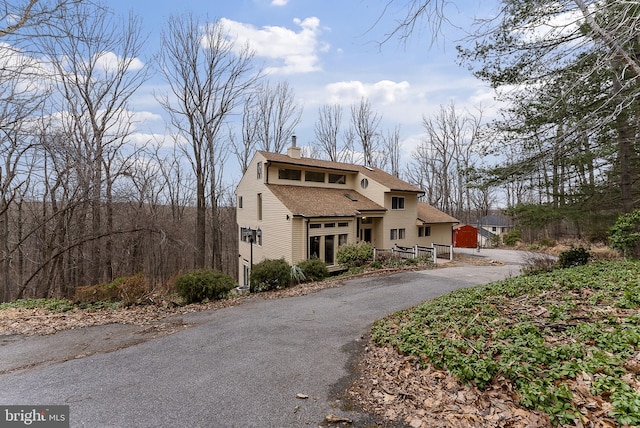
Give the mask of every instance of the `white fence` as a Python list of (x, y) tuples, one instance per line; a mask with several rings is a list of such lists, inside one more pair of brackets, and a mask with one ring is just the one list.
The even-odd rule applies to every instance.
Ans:
[(390, 249), (380, 249), (374, 248), (374, 254), (373, 259), (374, 261), (386, 256), (395, 257), (406, 259), (419, 258), (424, 258), (436, 264), (438, 258), (443, 259), (453, 260), (453, 249), (452, 245), (436, 244), (432, 243), (432, 247), (428, 247), (416, 245), (413, 247), (404, 247), (396, 245)]

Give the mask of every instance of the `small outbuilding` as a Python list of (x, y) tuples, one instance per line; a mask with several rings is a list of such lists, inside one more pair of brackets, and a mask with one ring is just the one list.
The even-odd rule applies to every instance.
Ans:
[(470, 225), (467, 224), (454, 227), (453, 234), (453, 246), (457, 248), (476, 248), (478, 244), (478, 229)]

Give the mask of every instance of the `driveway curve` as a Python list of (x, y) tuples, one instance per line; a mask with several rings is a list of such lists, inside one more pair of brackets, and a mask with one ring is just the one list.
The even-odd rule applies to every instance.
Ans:
[[(342, 286), (303, 296), (272, 300), (254, 299), (240, 306), (182, 316), (184, 322), (196, 325), (170, 335), (150, 340), (108, 353), (100, 353), (83, 358), (6, 371), (0, 375), (0, 405), (66, 404), (70, 406), (70, 427), (282, 427), (328, 426), (325, 417), (331, 414), (353, 420), (353, 427), (370, 426), (376, 422), (371, 416), (343, 405), (340, 396), (353, 375), (351, 367), (364, 343), (362, 339), (374, 321), (386, 315), (454, 290), (495, 281), (519, 273), (522, 253), (505, 250), (456, 250), (469, 256), (502, 261), (502, 265), (466, 265), (416, 272), (405, 272), (383, 277), (366, 277), (349, 280)], [(0, 355), (18, 355), (25, 352), (46, 352), (27, 340), (7, 340), (0, 345)]]

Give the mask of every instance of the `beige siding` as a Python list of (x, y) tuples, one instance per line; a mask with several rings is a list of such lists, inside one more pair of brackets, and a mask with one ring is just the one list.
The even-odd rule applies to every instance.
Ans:
[[(350, 183), (353, 189), (359, 192), (373, 201), (382, 206), (389, 208), (385, 203), (385, 192), (389, 192), (389, 189), (377, 182), (372, 179), (367, 177), (362, 174), (358, 173)], [(362, 180), (367, 180), (367, 187), (365, 188), (362, 187)]]
[[(415, 240), (417, 236), (416, 222), (417, 214), (417, 196), (412, 193), (391, 192), (384, 195), (384, 206), (388, 210), (385, 215), (382, 234), (383, 239), (382, 244), (382, 248), (391, 248), (396, 244), (400, 246), (412, 246), (416, 244)], [(404, 197), (404, 209), (392, 209), (392, 197)], [(405, 239), (391, 239), (391, 229), (405, 229)]]
[(242, 197), (243, 203), (243, 208), (237, 208), (237, 222), (240, 227), (250, 227), (255, 228), (258, 226), (257, 213), (257, 193), (264, 193), (266, 189), (262, 180), (257, 179), (257, 163), (265, 160), (259, 156), (255, 156), (249, 166), (247, 171), (236, 188), (236, 197)]
[[(253, 247), (253, 263), (255, 264), (265, 259), (272, 259), (283, 258), (291, 264), (293, 249), (291, 219), (287, 220), (287, 215), (292, 215), (268, 190), (265, 185), (266, 171), (264, 160), (260, 155), (256, 155), (252, 161), (236, 189), (236, 197), (242, 197), (243, 207), (237, 209), (238, 240), (240, 228), (260, 229), (262, 233), (262, 245), (255, 243)], [(239, 247), (240, 260), (239, 277), (242, 282), (243, 266), (242, 260), (251, 261), (251, 244), (240, 240)], [(258, 194), (262, 194), (262, 219), (259, 219), (258, 213), (260, 210), (258, 206)], [(257, 163), (262, 161), (262, 179), (257, 177)]]
[(296, 217), (291, 219), (292, 225), (292, 264), (296, 264), (301, 261), (306, 259), (306, 220), (300, 217)]
[[(418, 237), (417, 240), (417, 244), (423, 246), (431, 246), (432, 243), (446, 245), (452, 245), (452, 224), (427, 224), (424, 226), (430, 226), (431, 230), (430, 236)], [(418, 228), (416, 225), (415, 230), (415, 237), (418, 233)]]
[(275, 259), (284, 258), (288, 263), (292, 262), (292, 254), (293, 248), (291, 219), (287, 220), (287, 215), (292, 215), (281, 203), (275, 196), (270, 193), (266, 192), (263, 195), (263, 220), (260, 225), (263, 237), (263, 245), (259, 252), (260, 257), (258, 261), (265, 259)]

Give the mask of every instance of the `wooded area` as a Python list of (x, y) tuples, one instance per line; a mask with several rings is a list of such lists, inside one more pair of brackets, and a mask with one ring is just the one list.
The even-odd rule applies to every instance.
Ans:
[[(208, 21), (193, 15), (169, 17), (157, 54), (148, 64), (140, 59), (146, 40), (137, 16), (117, 17), (107, 6), (88, 0), (3, 0), (0, 21), (0, 280), (3, 301), (21, 297), (72, 296), (78, 286), (109, 282), (117, 277), (143, 273), (153, 285), (161, 285), (173, 276), (190, 269), (208, 267), (237, 275), (237, 226), (235, 222), (234, 180), (228, 178), (229, 162), (234, 159), (243, 173), (256, 150), (282, 152), (290, 142), (303, 112), (288, 81), (270, 82), (262, 73), (249, 46), (234, 46), (220, 20)], [(603, 240), (618, 214), (638, 208), (640, 166), (638, 79), (640, 69), (639, 6), (633, 1), (503, 1), (499, 17), (479, 22), (459, 49), (460, 61), (497, 89), (506, 105), (499, 120), (487, 123), (480, 108), (472, 112), (447, 104), (431, 117), (423, 116), (424, 137), (406, 161), (401, 159), (402, 128), (381, 129), (381, 115), (365, 97), (349, 106), (327, 104), (318, 109), (314, 140), (303, 145), (304, 156), (380, 167), (426, 190), (424, 201), (468, 224), (500, 205), (513, 215), (527, 240), (569, 237)], [(131, 100), (152, 76), (160, 76), (168, 89), (154, 100), (166, 112), (166, 134), (139, 139), (143, 118), (131, 109)], [(411, 3), (405, 20), (388, 37), (409, 37), (422, 18), (438, 30), (446, 10), (441, 0), (416, 0)], [(230, 115), (241, 118), (233, 127)]]

